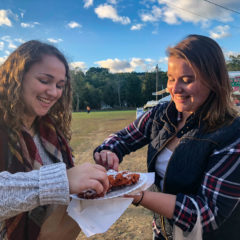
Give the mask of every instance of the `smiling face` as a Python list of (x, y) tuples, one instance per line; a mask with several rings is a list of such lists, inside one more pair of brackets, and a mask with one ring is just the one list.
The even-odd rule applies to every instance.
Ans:
[(168, 82), (167, 87), (176, 106), (176, 108), (179, 112), (183, 112), (187, 116), (196, 111), (205, 101), (208, 97), (210, 93), (210, 89), (201, 82), (199, 77), (196, 77), (194, 72), (192, 68), (184, 59), (171, 56), (168, 61)]
[(42, 116), (46, 115), (51, 108), (58, 100), (62, 95), (63, 90), (66, 82), (66, 70), (64, 65), (57, 57), (49, 55), (44, 55), (41, 62), (38, 62), (32, 65), (29, 70), (24, 76), (23, 81), (23, 101), (25, 106), (23, 119), (24, 125), (30, 127), (37, 116)]

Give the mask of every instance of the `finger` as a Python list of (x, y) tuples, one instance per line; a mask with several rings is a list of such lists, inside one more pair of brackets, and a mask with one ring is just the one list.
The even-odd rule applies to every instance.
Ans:
[(103, 172), (106, 172), (106, 168), (103, 166), (99, 164), (95, 164), (94, 167), (99, 170)]
[(106, 166), (105, 161), (102, 160), (102, 156), (104, 159), (104, 154), (102, 153), (96, 152), (94, 155), (94, 159), (96, 163), (105, 167), (106, 167), (105, 164)]
[(113, 169), (113, 159), (112, 158), (108, 158), (108, 164), (107, 168), (109, 169)]
[(113, 160), (113, 169), (116, 171), (118, 171), (119, 163), (119, 159), (116, 155)]
[(103, 190), (105, 194), (108, 190), (109, 188), (109, 181), (107, 177), (105, 180), (101, 182), (103, 185), (104, 190)]
[(94, 157), (95, 162), (97, 162), (97, 164), (100, 160), (100, 156), (99, 152), (95, 152)]
[(101, 166), (96, 164), (96, 168), (98, 168), (95, 172), (92, 178), (93, 179), (94, 179), (100, 182), (103, 186), (105, 192), (107, 191), (109, 187), (109, 183), (108, 176), (106, 172), (106, 169), (105, 168)]
[(102, 165), (106, 167), (107, 165), (107, 152), (105, 151), (101, 151), (100, 153), (100, 157)]
[(95, 179), (93, 179), (89, 181), (89, 188), (94, 190), (98, 193), (97, 194), (103, 193), (101, 192), (104, 192), (104, 188), (102, 184), (97, 180)]
[(107, 162), (108, 166), (107, 164), (108, 169), (112, 169), (113, 167), (113, 154), (111, 152), (107, 152)]
[(99, 180), (102, 184), (104, 188), (104, 192), (108, 192), (107, 191), (109, 188), (109, 182), (108, 175), (105, 173), (101, 175), (99, 179)]

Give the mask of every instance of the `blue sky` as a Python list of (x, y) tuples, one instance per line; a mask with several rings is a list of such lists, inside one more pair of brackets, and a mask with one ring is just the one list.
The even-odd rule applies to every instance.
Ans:
[(158, 63), (160, 69), (166, 71), (167, 67), (167, 58), (165, 52), (167, 47), (173, 45), (189, 34), (201, 34), (214, 38), (222, 48), (226, 56), (240, 54), (240, 0), (234, 0), (180, 0), (57, 0), (0, 0), (0, 63), (4, 61), (11, 52), (22, 43), (32, 39), (36, 39), (54, 44), (64, 53), (72, 67), (78, 67), (84, 71), (91, 67), (104, 67), (109, 68), (111, 72), (152, 71)]

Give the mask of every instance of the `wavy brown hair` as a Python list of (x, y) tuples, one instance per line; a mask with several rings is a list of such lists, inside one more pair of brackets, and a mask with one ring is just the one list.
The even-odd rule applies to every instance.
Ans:
[(200, 35), (189, 35), (174, 47), (168, 47), (167, 52), (169, 57), (174, 56), (186, 60), (193, 70), (196, 76), (199, 76), (200, 81), (210, 89), (210, 95), (200, 108), (200, 119), (205, 122), (205, 131), (212, 131), (224, 125), (229, 124), (239, 115), (233, 104), (231, 98), (232, 90), (223, 53), (219, 45), (212, 39), (208, 37)]
[(43, 56), (48, 55), (57, 57), (64, 65), (66, 70), (66, 83), (61, 97), (50, 110), (48, 114), (56, 126), (64, 135), (69, 141), (71, 137), (70, 127), (72, 112), (72, 93), (70, 77), (69, 66), (63, 54), (55, 47), (49, 44), (35, 40), (31, 40), (22, 44), (13, 52), (10, 55), (4, 63), (0, 67), (0, 121), (7, 127), (17, 132), (21, 130), (22, 126), (22, 121), (21, 117), (24, 111), (24, 105), (22, 99), (22, 85), (24, 77), (33, 64), (42, 61)]

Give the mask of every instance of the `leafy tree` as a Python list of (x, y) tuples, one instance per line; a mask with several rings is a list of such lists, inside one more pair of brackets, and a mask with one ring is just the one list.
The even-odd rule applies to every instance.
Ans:
[(127, 104), (129, 107), (133, 107), (140, 106), (141, 98), (141, 80), (137, 75), (135, 72), (131, 73), (124, 74), (125, 86), (124, 84), (125, 94), (125, 100)]
[(105, 83), (106, 78), (109, 74), (109, 70), (105, 68), (93, 67), (91, 67), (86, 73), (86, 81), (90, 83), (90, 84), (96, 88), (102, 87)]
[(105, 81), (105, 84), (103, 88), (102, 89), (102, 99), (101, 104), (104, 105), (108, 105), (112, 107), (117, 106), (119, 102), (118, 101), (118, 95), (117, 88), (116, 79), (114, 74), (109, 74)]
[(88, 105), (92, 108), (96, 109), (100, 109), (101, 105), (101, 90), (88, 83), (86, 83), (86, 91), (84, 93), (84, 101), (83, 99), (84, 110)]
[(72, 81), (73, 95), (73, 110), (78, 112), (81, 106), (82, 101), (83, 103), (84, 98), (83, 96), (85, 91), (86, 85), (85, 80), (85, 76), (83, 72), (79, 70), (74, 70), (70, 72)]
[(231, 59), (227, 61), (227, 67), (228, 71), (240, 71), (240, 55), (236, 55), (238, 56), (232, 56), (228, 57)]
[(142, 95), (144, 102), (148, 101), (149, 100), (153, 100), (153, 96), (152, 93), (156, 91), (156, 74), (153, 72), (146, 72), (144, 76), (143, 75), (142, 84)]
[[(98, 68), (92, 67), (85, 74), (78, 69), (71, 71), (72, 78), (73, 94), (73, 109), (78, 112), (80, 108), (85, 110), (87, 105), (91, 106), (92, 109), (100, 109), (102, 105), (109, 105), (112, 107), (135, 107), (142, 106), (149, 100), (154, 99), (152, 93), (156, 91), (156, 72), (138, 73), (134, 72), (130, 73), (117, 73), (115, 74), (109, 73), (109, 70), (105, 68)], [(159, 73), (159, 83), (158, 81), (159, 90), (166, 87), (167, 77), (165, 72), (160, 71)]]
[(124, 103), (123, 99), (125, 98), (124, 95), (124, 76), (123, 78), (124, 74), (122, 73), (118, 73), (114, 75), (114, 80), (116, 89), (118, 106), (121, 107), (123, 106), (123, 101)]

